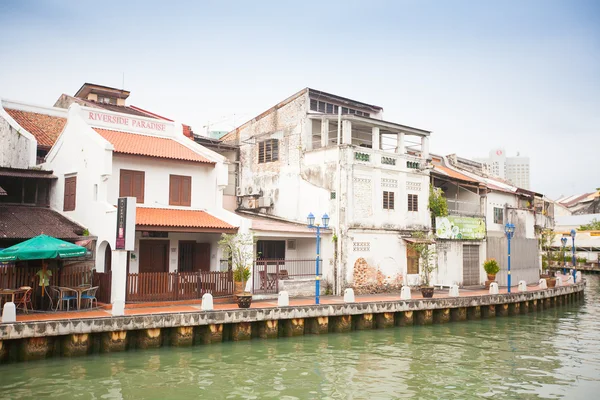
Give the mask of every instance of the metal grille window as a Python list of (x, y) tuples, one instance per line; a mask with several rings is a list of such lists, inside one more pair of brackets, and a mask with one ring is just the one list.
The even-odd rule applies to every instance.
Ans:
[(383, 209), (392, 210), (394, 209), (394, 192), (384, 191), (383, 192)]
[(418, 195), (414, 194), (408, 194), (408, 211), (418, 211)]
[(264, 163), (276, 161), (278, 160), (279, 152), (278, 139), (269, 139), (258, 143), (258, 163)]
[(503, 224), (504, 222), (504, 215), (503, 211), (504, 211), (502, 208), (494, 207), (494, 223), (497, 224)]
[[(310, 103), (310, 111), (316, 111), (331, 114), (338, 114), (339, 106), (334, 104), (316, 100), (311, 98)], [(353, 114), (366, 117), (370, 117), (370, 113), (365, 112), (345, 107), (342, 107), (342, 114)]]

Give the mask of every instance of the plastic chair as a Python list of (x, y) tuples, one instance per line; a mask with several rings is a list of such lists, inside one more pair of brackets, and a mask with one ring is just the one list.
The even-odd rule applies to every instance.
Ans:
[(96, 297), (96, 293), (99, 287), (100, 286), (96, 286), (86, 290), (87, 291), (83, 291), (81, 296), (81, 300), (89, 300), (89, 308), (92, 308), (93, 304), (93, 301), (96, 301), (96, 308), (98, 305), (98, 301)]
[(70, 301), (73, 300), (77, 301), (78, 297), (77, 296), (77, 292), (73, 290), (70, 291), (66, 290), (60, 291), (59, 289), (55, 289), (59, 291), (59, 299), (57, 305), (57, 310), (61, 303), (66, 301), (67, 303), (67, 311), (71, 310), (70, 309)]
[(27, 304), (32, 311), (33, 309), (31, 297), (32, 293), (32, 288), (28, 286), (23, 286), (18, 289), (23, 290), (23, 292), (18, 292), (15, 297), (16, 309), (23, 309), (27, 314), (28, 312)]

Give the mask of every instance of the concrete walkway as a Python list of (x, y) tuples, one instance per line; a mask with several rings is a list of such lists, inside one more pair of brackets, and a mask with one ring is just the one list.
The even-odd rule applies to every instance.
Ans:
[[(97, 318), (108, 318), (112, 316), (110, 309), (95, 309), (65, 312), (17, 314), (17, 322), (48, 321), (57, 321), (74, 319)], [(196, 301), (192, 305), (184, 301), (175, 305), (157, 306), (150, 303), (146, 305), (138, 305), (134, 308), (125, 308), (125, 316), (162, 314), (201, 311), (201, 305)], [(389, 294), (365, 295), (356, 295), (356, 303), (369, 303), (400, 300), (400, 294)], [(253, 300), (251, 308), (255, 309), (272, 308), (277, 307), (277, 300)], [(290, 307), (314, 305), (315, 301), (314, 297), (308, 298), (290, 298)], [(470, 289), (460, 289), (460, 297), (480, 296), (486, 295), (490, 292), (485, 289), (474, 290)], [(336, 304), (344, 304), (343, 297), (337, 296), (321, 296), (320, 301), (321, 305)], [(213, 305), (215, 310), (239, 310), (236, 303), (217, 303)], [(435, 289), (434, 298), (449, 298), (449, 289)], [(411, 294), (412, 299), (423, 299), (419, 290), (413, 290)], [(541, 290), (538, 284), (526, 287), (528, 292)], [(507, 288), (500, 288), (499, 294), (508, 293)], [(518, 292), (518, 287), (510, 288), (513, 293)]]

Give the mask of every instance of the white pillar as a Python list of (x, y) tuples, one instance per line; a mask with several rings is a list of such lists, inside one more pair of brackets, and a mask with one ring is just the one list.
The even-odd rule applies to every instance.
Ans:
[(428, 159), (429, 157), (429, 137), (427, 136), (423, 136), (421, 139), (422, 154), (422, 158), (424, 159)]
[(342, 123), (342, 143), (345, 144), (352, 144), (352, 125), (351, 121), (347, 120), (343, 120)]
[(125, 302), (126, 296), (127, 265), (128, 252), (123, 250), (112, 250), (111, 271), (112, 271), (111, 290), (111, 303), (120, 302)]
[(372, 148), (375, 150), (380, 150), (381, 146), (380, 145), (380, 131), (379, 127), (373, 127), (372, 130)]
[(321, 147), (325, 147), (329, 145), (329, 120), (324, 118), (321, 122)]
[(313, 120), (309, 118), (307, 118), (305, 124), (306, 129), (305, 138), (305, 151), (309, 151), (313, 149)]
[(398, 132), (397, 135), (397, 142), (396, 153), (401, 154), (405, 154), (405, 142), (404, 133), (402, 132)]

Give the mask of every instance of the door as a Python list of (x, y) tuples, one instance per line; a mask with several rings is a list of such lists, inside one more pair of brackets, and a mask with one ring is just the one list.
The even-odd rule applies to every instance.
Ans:
[(192, 272), (194, 269), (194, 255), (196, 242), (192, 241), (179, 241), (179, 251), (178, 272)]
[(463, 245), (463, 286), (480, 285), (480, 274), (479, 251), (479, 245)]
[(169, 241), (161, 240), (141, 240), (140, 243), (139, 266), (139, 272), (168, 272), (168, 263)]
[(210, 243), (195, 243), (194, 266), (194, 271), (202, 271), (206, 272), (210, 271)]
[(104, 273), (106, 273), (111, 272), (112, 262), (112, 250), (109, 244), (108, 243), (105, 249), (104, 262)]

